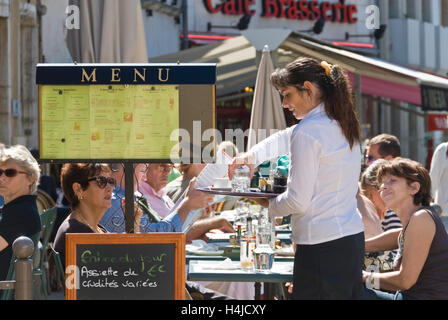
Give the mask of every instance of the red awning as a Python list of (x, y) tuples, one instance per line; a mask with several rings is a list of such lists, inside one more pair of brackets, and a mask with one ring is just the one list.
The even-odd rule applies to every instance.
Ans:
[[(420, 87), (408, 85), (367, 76), (361, 76), (361, 91), (363, 94), (387, 98), (393, 99), (394, 100), (403, 101), (414, 105), (421, 106), (422, 102), (421, 91)], [(349, 72), (348, 75), (353, 89), (354, 86), (354, 77), (353, 73)]]

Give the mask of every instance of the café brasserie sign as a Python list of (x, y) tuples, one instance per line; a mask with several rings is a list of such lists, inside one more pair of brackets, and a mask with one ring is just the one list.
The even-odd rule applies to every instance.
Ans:
[[(262, 0), (262, 10), (261, 17), (272, 18), (282, 18), (294, 20), (318, 20), (322, 17), (327, 21), (353, 24), (357, 22), (356, 14), (358, 10), (356, 5), (352, 4), (345, 4), (345, 0), (341, 0), (336, 3), (331, 3), (327, 1), (319, 2), (315, 0), (311, 1), (307, 0)], [(254, 16), (257, 12), (251, 7), (256, 4), (256, 0), (226, 0), (222, 1), (202, 0), (207, 11), (212, 14), (221, 13), (225, 15), (247, 15)]]

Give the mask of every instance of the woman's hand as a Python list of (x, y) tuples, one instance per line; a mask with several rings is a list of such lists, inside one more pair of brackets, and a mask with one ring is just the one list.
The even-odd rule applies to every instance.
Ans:
[[(192, 210), (201, 209), (208, 207), (210, 203), (215, 199), (213, 195), (202, 192), (195, 189), (196, 178), (193, 178), (190, 182), (184, 197), (181, 202), (177, 210), (177, 213), (183, 223), (184, 223), (188, 215)], [(187, 238), (188, 241), (188, 235)]]
[(270, 207), (269, 206), (269, 200), (265, 198), (250, 198), (250, 200), (251, 200), (266, 208)]
[(250, 177), (251, 179), (253, 175), (255, 170), (255, 157), (256, 156), (251, 153), (246, 153), (234, 158), (233, 158), (232, 162), (229, 165), (228, 172), (229, 180), (233, 180), (234, 171), (242, 166), (246, 165), (250, 170)]
[(367, 280), (370, 275), (370, 272), (365, 272), (367, 271), (362, 270), (362, 279), (363, 283), (366, 283)]
[[(142, 216), (143, 216), (143, 211), (140, 207), (135, 201), (134, 204), (134, 232), (139, 232), (139, 228)], [(125, 198), (122, 198), (122, 206), (124, 209), (125, 205)], [(124, 214), (124, 211), (123, 212)]]
[(195, 189), (196, 177), (190, 181), (190, 182), (184, 199), (181, 204), (179, 210), (181, 207), (189, 212), (196, 209), (201, 209), (209, 207), (209, 205), (214, 199), (214, 195), (204, 193)]

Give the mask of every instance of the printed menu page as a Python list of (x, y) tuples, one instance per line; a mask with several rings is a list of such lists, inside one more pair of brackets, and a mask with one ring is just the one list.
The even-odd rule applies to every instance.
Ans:
[(142, 85), (136, 86), (112, 85), (91, 85), (89, 86), (42, 86), (40, 99), (41, 105), (40, 125), (41, 143), (41, 157), (45, 159), (169, 159), (171, 152), (177, 152), (178, 142), (169, 140), (172, 131), (179, 128), (179, 93), (178, 86), (164, 86)]

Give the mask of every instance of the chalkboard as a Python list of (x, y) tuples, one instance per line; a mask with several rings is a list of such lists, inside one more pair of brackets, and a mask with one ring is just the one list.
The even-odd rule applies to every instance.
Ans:
[(181, 233), (152, 233), (147, 234), (66, 234), (66, 299), (71, 300), (167, 300), (184, 299), (185, 287), (185, 235)]

